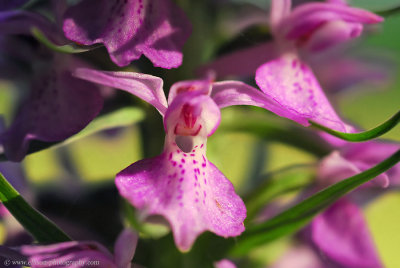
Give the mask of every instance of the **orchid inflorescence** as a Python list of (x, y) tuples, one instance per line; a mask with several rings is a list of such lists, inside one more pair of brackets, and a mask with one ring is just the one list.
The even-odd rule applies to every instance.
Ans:
[[(6, 246), (0, 246), (0, 258), (6, 265), (40, 267), (143, 267), (352, 267), (385, 267), (375, 244), (362, 209), (387, 188), (395, 191), (400, 184), (400, 142), (372, 140), (392, 130), (400, 120), (400, 113), (372, 130), (363, 132), (359, 126), (345, 119), (337, 109), (341, 93), (362, 83), (369, 83), (376, 87), (389, 80), (389, 62), (369, 62), (348, 52), (360, 45), (360, 36), (379, 34), (376, 29), (385, 26), (383, 17), (340, 0), (293, 2), (289, 0), (260, 1), (269, 11), (238, 1), (111, 0), (86, 0), (74, 1), (27, 0), (23, 1), (0, 1), (0, 79), (15, 87), (14, 97), (22, 100), (11, 104), (16, 113), (0, 126), (0, 219), (5, 222), (13, 216), (24, 226), (7, 232)], [(101, 239), (101, 234), (70, 219), (54, 219), (55, 224), (30, 206), (20, 194), (40, 206), (40, 197), (19, 162), (25, 163), (28, 155), (55, 147), (66, 162), (63, 170), (71, 177), (80, 177), (73, 159), (65, 150), (68, 144), (101, 130), (106, 142), (130, 123), (118, 123), (117, 116), (133, 103), (144, 119), (136, 127), (142, 130), (144, 156), (115, 175), (115, 190), (111, 196), (121, 196), (121, 203), (90, 198), (96, 207), (113, 204), (110, 213), (106, 207), (100, 214), (108, 216), (91, 226), (100, 226), (109, 233)], [(218, 167), (221, 161), (218, 157), (240, 143), (240, 138), (220, 152), (213, 147), (211, 157), (207, 158), (207, 139), (236, 130), (303, 149), (310, 147), (309, 153), (315, 153), (317, 162), (310, 165), (306, 184), (295, 187), (279, 180), (261, 182), (251, 178), (243, 183), (244, 190), (224, 175)], [(255, 261), (253, 257), (264, 250), (263, 246), (283, 236), (291, 237), (296, 242), (279, 258)], [(242, 163), (264, 162), (259, 155), (249, 158), (238, 153), (234, 156)], [(243, 38), (251, 28), (262, 42), (251, 43)], [(230, 13), (240, 13), (236, 7), (244, 7), (232, 26), (225, 22)], [(173, 237), (150, 231), (166, 225)], [(115, 240), (113, 253), (94, 239), (108, 245)], [(85, 194), (85, 185), (78, 185), (77, 195)], [(220, 56), (217, 51), (222, 42), (227, 50)], [(295, 197), (283, 198), (286, 192), (296, 193)], [(225, 110), (235, 111), (230, 121)], [(231, 43), (236, 31), (240, 39)], [(299, 185), (296, 174), (292, 174), (293, 181)], [(17, 233), (26, 235), (18, 242)], [(157, 156), (151, 146), (162, 152)], [(246, 152), (261, 150), (247, 147)]]

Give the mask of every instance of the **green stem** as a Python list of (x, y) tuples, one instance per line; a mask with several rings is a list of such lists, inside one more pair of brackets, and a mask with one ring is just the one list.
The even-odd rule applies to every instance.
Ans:
[(393, 116), (388, 120), (380, 125), (370, 130), (358, 133), (347, 133), (336, 131), (332, 129), (328, 128), (317, 123), (312, 121), (309, 122), (313, 127), (317, 128), (334, 136), (347, 141), (356, 142), (361, 142), (370, 140), (378, 137), (386, 133), (396, 126), (400, 121), (400, 111)]
[(72, 240), (68, 236), (51, 221), (27, 203), (23, 198), (8, 182), (0, 172), (0, 200), (8, 210), (28, 232), (30, 232), (39, 243), (51, 243), (62, 242)]

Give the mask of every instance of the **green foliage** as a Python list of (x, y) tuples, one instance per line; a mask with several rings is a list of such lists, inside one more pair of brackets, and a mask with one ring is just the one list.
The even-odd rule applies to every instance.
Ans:
[(283, 212), (271, 219), (261, 224), (248, 227), (246, 231), (238, 238), (238, 243), (232, 250), (232, 255), (243, 255), (259, 245), (266, 243), (278, 238), (292, 233), (305, 226), (316, 215), (327, 208), (341, 197), (384, 172), (400, 161), (400, 150), (393, 155), (374, 167), (347, 179), (339, 182), (315, 194), (291, 208)]
[(318, 129), (330, 134), (336, 137), (347, 141), (356, 142), (362, 142), (374, 139), (383, 135), (388, 132), (397, 125), (400, 121), (400, 111), (393, 116), (388, 120), (380, 125), (370, 130), (358, 133), (347, 133), (336, 131), (332, 129), (328, 128), (310, 120), (311, 125)]
[(62, 242), (71, 240), (68, 236), (53, 223), (38, 211), (31, 207), (23, 198), (8, 182), (0, 172), (0, 200), (9, 211), (20, 223), (27, 231), (31, 233), (36, 240), (40, 243), (49, 243)]

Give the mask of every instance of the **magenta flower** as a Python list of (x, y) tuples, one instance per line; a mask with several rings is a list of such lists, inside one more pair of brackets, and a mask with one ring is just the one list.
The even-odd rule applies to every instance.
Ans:
[(351, 129), (345, 125), (338, 116), (328, 101), (312, 71), (300, 58), (297, 51), (297, 47), (307, 46), (309, 51), (321, 50), (357, 36), (361, 33), (362, 23), (376, 23), (382, 21), (380, 17), (364, 10), (352, 8), (342, 4), (328, 3), (310, 3), (299, 6), (290, 13), (291, 0), (274, 0), (271, 4), (271, 12), (270, 19), (271, 31), (274, 35), (280, 50), (278, 58), (261, 65), (257, 70), (255, 79), (259, 87), (267, 94), (282, 105), (297, 112), (302, 117), (312, 120), (339, 131), (347, 132)]
[[(352, 131), (338, 116), (327, 99), (311, 69), (302, 59), (299, 50), (313, 52), (326, 49), (337, 44), (358, 36), (361, 32), (363, 24), (379, 22), (383, 20), (374, 14), (360, 9), (352, 8), (342, 4), (334, 3), (308, 3), (300, 5), (291, 12), (291, 0), (275, 0), (271, 2), (270, 25), (271, 31), (274, 36), (274, 42), (259, 45), (248, 50), (244, 50), (238, 54), (226, 57), (208, 66), (213, 69), (221, 69), (223, 73), (227, 75), (225, 68), (231, 71), (236, 71), (231, 68), (239, 68), (236, 73), (245, 74), (257, 68), (255, 79), (257, 84), (264, 93), (294, 115), (294, 120), (308, 126), (308, 120), (312, 120), (326, 126), (340, 131), (347, 132)], [(243, 61), (247, 64), (236, 64)]]
[(103, 43), (106, 47), (113, 62), (120, 66), (126, 66), (133, 60), (137, 60), (143, 54), (152, 61), (155, 66), (165, 68), (175, 68), (181, 65), (183, 56), (181, 50), (191, 31), (191, 27), (189, 22), (183, 12), (170, 0), (152, 0), (148, 1), (140, 0), (112, 1), (104, 0), (85, 0), (67, 10), (64, 17), (64, 23), (63, 27), (66, 37), (75, 42), (85, 45), (91, 45), (97, 43)]
[(164, 126), (166, 133), (164, 150), (161, 155), (150, 159), (144, 159), (133, 164), (118, 174), (116, 178), (116, 184), (120, 194), (124, 197), (134, 206), (141, 210), (147, 215), (161, 215), (167, 219), (172, 229), (175, 241), (179, 249), (185, 251), (190, 249), (197, 236), (207, 230), (224, 237), (236, 236), (243, 232), (244, 228), (243, 221), (246, 215), (246, 210), (243, 202), (235, 192), (232, 184), (225, 177), (206, 157), (207, 137), (213, 134), (220, 122), (220, 108), (232, 105), (248, 105), (254, 103), (264, 95), (259, 91), (242, 83), (230, 81), (213, 83), (209, 81), (186, 81), (177, 83), (172, 86), (167, 103), (162, 88), (162, 79), (144, 74), (117, 72), (103, 72), (86, 69), (78, 69), (76, 75), (83, 79), (128, 91), (153, 105), (161, 114), (164, 118)]
[(220, 108), (232, 105), (252, 105), (259, 106), (288, 117), (294, 117), (294, 115), (256, 89), (240, 82), (230, 81), (212, 83), (211, 81), (187, 81), (174, 84), (169, 93), (168, 104), (163, 92), (162, 79), (144, 74), (120, 72), (104, 72), (85, 69), (79, 69), (76, 73), (77, 77), (108, 86), (118, 88), (129, 92), (152, 104), (164, 118), (164, 126), (166, 133), (164, 150), (162, 154), (154, 158), (142, 160), (133, 164), (118, 174), (116, 180), (116, 184), (122, 196), (129, 200), (131, 204), (142, 210), (148, 215), (162, 215), (167, 219), (171, 226), (177, 246), (182, 250), (189, 250), (197, 236), (207, 230), (224, 237), (237, 236), (244, 230), (243, 221), (246, 215), (246, 209), (240, 197), (235, 194), (233, 186), (215, 166), (207, 160), (206, 155), (207, 138), (216, 130), (220, 121)]
[(126, 229), (119, 236), (115, 244), (113, 256), (104, 246), (96, 242), (91, 241), (83, 242), (73, 241), (41, 246), (33, 245), (21, 247), (21, 253), (27, 257), (31, 267), (35, 268), (54, 267), (85, 267), (92, 266), (94, 267), (131, 268), (131, 261), (134, 255), (138, 239), (138, 236), (130, 230)]

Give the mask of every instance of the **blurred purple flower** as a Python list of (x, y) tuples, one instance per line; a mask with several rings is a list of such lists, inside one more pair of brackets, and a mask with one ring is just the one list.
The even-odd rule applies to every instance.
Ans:
[[(387, 143), (372, 141), (368, 142), (362, 143), (347, 143), (323, 159), (319, 166), (318, 173), (318, 177), (320, 184), (328, 185), (355, 175), (378, 164), (398, 150), (400, 149), (400, 145), (395, 143)], [(373, 183), (382, 187), (387, 187), (390, 185), (399, 185), (400, 181), (400, 164), (396, 164), (394, 167), (376, 177), (371, 183), (365, 185), (373, 186), (370, 184)]]
[(102, 107), (103, 101), (98, 87), (85, 81), (72, 77), (71, 72), (78, 66), (85, 66), (71, 57), (66, 57), (57, 56), (54, 60), (54, 65), (47, 66), (38, 73), (32, 82), (30, 95), (21, 107), (9, 128), (3, 132), (0, 132), (0, 144), (4, 146), (4, 151), (8, 159), (12, 161), (21, 161), (28, 151), (29, 145), (32, 140), (38, 140), (48, 142), (55, 142), (60, 141), (78, 132), (82, 129), (98, 114)]
[[(273, 0), (271, 4), (270, 25), (271, 31), (274, 36), (274, 42), (259, 45), (224, 58), (209, 65), (204, 69), (222, 69), (223, 74), (228, 74), (224, 68), (233, 71), (238, 68), (237, 73), (242, 74), (252, 73), (257, 68), (255, 79), (257, 84), (264, 93), (294, 114), (297, 122), (308, 125), (308, 120), (312, 120), (326, 126), (346, 133), (352, 130), (338, 116), (327, 99), (311, 69), (302, 59), (299, 49), (306, 50), (312, 52), (324, 50), (337, 44), (358, 36), (361, 32), (363, 24), (381, 22), (382, 18), (369, 12), (337, 3), (308, 3), (298, 6), (291, 12), (291, 0)], [(247, 64), (237, 64), (237, 62), (247, 62)]]
[(109, 0), (83, 0), (78, 4), (68, 9), (64, 17), (64, 25), (63, 27), (66, 37), (75, 42), (85, 45), (91, 45), (97, 43), (103, 43), (106, 47), (113, 62), (120, 66), (126, 66), (133, 60), (137, 60), (143, 54), (152, 61), (155, 66), (165, 68), (175, 68), (181, 65), (183, 56), (181, 51), (185, 42), (189, 37), (191, 30), (191, 26), (184, 13), (170, 0), (151, 0), (147, 1), (141, 0), (107, 1)]
[(73, 241), (41, 246), (33, 245), (21, 247), (21, 253), (29, 258), (28, 260), (33, 268), (56, 267), (62, 267), (66, 266), (75, 267), (85, 267), (89, 266), (104, 267), (127, 268), (131, 268), (131, 261), (135, 252), (138, 239), (138, 235), (129, 229), (125, 229), (119, 236), (115, 244), (114, 255), (111, 254), (105, 247), (98, 243), (93, 241), (81, 242)]
[(333, 261), (346, 267), (368, 268), (372, 267), (376, 268), (383, 267), (376, 249), (365, 219), (361, 210), (355, 203), (346, 198), (342, 198), (321, 214), (316, 217), (312, 222), (310, 227), (311, 231), (311, 239), (317, 247), (320, 250)]

